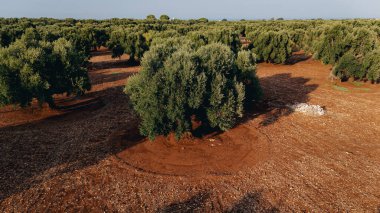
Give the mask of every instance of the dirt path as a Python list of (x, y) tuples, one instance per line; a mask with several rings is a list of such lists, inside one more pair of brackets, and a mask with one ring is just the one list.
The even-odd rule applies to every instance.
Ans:
[[(121, 90), (129, 76), (139, 71), (139, 67), (126, 63), (127, 57), (115, 60), (110, 58), (109, 52), (102, 50), (92, 58), (91, 78), (94, 86), (92, 92), (79, 99), (57, 97), (60, 105), (66, 106), (65, 110), (56, 111), (47, 109), (16, 110), (11, 108), (0, 109), (0, 212), (44, 211), (48, 209), (56, 211), (87, 211), (182, 212), (238, 211), (261, 212), (293, 211), (338, 212), (346, 211), (359, 212), (377, 212), (380, 207), (380, 109), (380, 86), (347, 83), (335, 85), (327, 79), (330, 68), (310, 59), (290, 65), (259, 64), (258, 73), (265, 92), (265, 99), (258, 110), (253, 111), (235, 128), (225, 133), (212, 135), (199, 140), (186, 140), (176, 143), (161, 137), (153, 144), (137, 134), (138, 121), (128, 106), (128, 100)], [(321, 105), (327, 110), (327, 115), (320, 117), (312, 117), (289, 111), (284, 105), (298, 102), (304, 102)]]

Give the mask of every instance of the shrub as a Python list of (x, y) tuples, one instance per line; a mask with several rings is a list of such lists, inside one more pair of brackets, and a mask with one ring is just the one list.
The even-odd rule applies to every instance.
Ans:
[[(257, 79), (254, 73), (254, 60), (246, 53), (240, 53), (238, 66), (235, 59), (235, 55), (227, 46), (217, 43), (204, 46), (195, 51), (189, 44), (182, 46), (180, 42), (173, 40), (155, 45), (144, 56), (142, 60), (142, 69), (140, 73), (130, 78), (124, 91), (129, 95), (135, 111), (141, 116), (140, 132), (152, 139), (161, 134), (166, 135), (174, 131), (178, 139), (184, 133), (192, 130), (192, 117), (196, 117), (205, 125), (225, 130), (233, 127), (239, 117), (243, 117), (244, 104), (246, 100), (245, 84), (251, 85), (250, 78)], [(254, 74), (247, 74), (250, 70)]]
[(161, 21), (169, 21), (170, 19), (171, 18), (167, 15), (161, 15), (160, 18)]
[(367, 74), (366, 75), (367, 79), (373, 82), (379, 82), (380, 80), (380, 49), (376, 49), (378, 50), (373, 51), (369, 54), (366, 57), (363, 62), (363, 68), (362, 72)]
[(156, 19), (155, 15), (154, 15), (151, 14), (147, 16), (146, 19), (149, 20), (156, 20)]
[(292, 45), (292, 49), (294, 50), (298, 50), (296, 51), (300, 50), (301, 47), (305, 36), (305, 31), (301, 29), (296, 29), (298, 30), (290, 31), (289, 35), (290, 33), (290, 38), (293, 44)]
[(209, 20), (206, 18), (199, 18), (198, 21), (202, 23), (207, 23)]
[(259, 34), (256, 38), (252, 38), (253, 41), (254, 51), (259, 61), (262, 61), (274, 63), (284, 63), (290, 58), (292, 51), (291, 42), (287, 33), (285, 32), (277, 32), (272, 31), (268, 32)]
[(244, 82), (245, 86), (245, 91), (246, 103), (250, 103), (252, 101), (257, 101), (261, 99), (262, 95), (262, 91), (260, 85), (259, 80), (256, 74), (256, 58), (255, 54), (254, 54), (249, 51), (240, 51), (237, 56), (236, 62), (237, 66), (238, 69), (241, 70), (241, 81)]
[(123, 55), (124, 53), (129, 54), (130, 58), (130, 60), (134, 60), (136, 56), (137, 59), (141, 59), (144, 53), (148, 50), (148, 46), (145, 38), (142, 32), (132, 32), (132, 30), (123, 30), (119, 29), (112, 32), (110, 38), (108, 42), (108, 46), (112, 51), (112, 57), (119, 57)]
[(0, 105), (17, 104), (24, 106), (29, 105), (34, 97), (41, 103), (46, 102), (52, 107), (54, 107), (53, 95), (63, 93), (80, 95), (90, 88), (90, 82), (87, 73), (86, 65), (87, 59), (85, 55), (75, 49), (72, 43), (62, 38), (51, 43), (49, 42), (40, 41), (38, 33), (32, 29), (28, 29), (22, 38), (13, 43), (7, 48), (0, 48)]
[(355, 78), (356, 79), (361, 79), (363, 78), (365, 74), (362, 70), (361, 64), (359, 62), (352, 52), (348, 52), (342, 57), (339, 60), (332, 71), (332, 74), (337, 77), (343, 81), (347, 80), (351, 77)]
[(345, 25), (339, 24), (327, 29), (326, 29), (322, 36), (321, 41), (316, 44), (315, 49), (315, 58), (322, 60), (323, 63), (328, 64), (334, 64), (339, 61), (339, 60), (345, 53), (349, 51), (352, 38), (351, 29)]
[(353, 31), (353, 38), (350, 44), (352, 50), (354, 55), (358, 58), (364, 58), (367, 54), (371, 52), (376, 48), (377, 44), (377, 38), (375, 33), (367, 29), (363, 28), (358, 28)]

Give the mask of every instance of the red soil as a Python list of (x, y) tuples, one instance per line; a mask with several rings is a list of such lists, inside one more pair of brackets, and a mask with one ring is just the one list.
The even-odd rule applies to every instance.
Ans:
[[(251, 110), (238, 126), (228, 132), (211, 134), (203, 138), (187, 138), (177, 143), (171, 138), (159, 137), (153, 143), (138, 134), (138, 120), (129, 107), (127, 98), (121, 91), (128, 77), (139, 70), (138, 66), (127, 64), (126, 57), (111, 60), (109, 52), (104, 49), (94, 54), (90, 75), (94, 86), (92, 91), (83, 97), (75, 99), (58, 96), (58, 105), (67, 106), (62, 110), (51, 110), (46, 107), (21, 110), (8, 107), (0, 110), (0, 212), (47, 211), (131, 211), (138, 212), (197, 211), (201, 212), (218, 211), (263, 211), (267, 212), (278, 211), (351, 211), (355, 212), (378, 211), (380, 206), (380, 106), (380, 89), (379, 85), (344, 83), (335, 84), (328, 79), (330, 67), (300, 55), (296, 56), (293, 65), (259, 64), (258, 73), (265, 94), (264, 101)], [(284, 105), (297, 102), (304, 102), (321, 105), (327, 110), (327, 115), (320, 117), (311, 117), (288, 110)]]

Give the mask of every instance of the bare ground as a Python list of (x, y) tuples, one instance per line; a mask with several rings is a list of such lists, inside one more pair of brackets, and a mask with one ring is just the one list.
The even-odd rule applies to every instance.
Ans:
[[(129, 76), (139, 71), (138, 65), (127, 63), (128, 56), (113, 60), (105, 49), (93, 54), (90, 74), (94, 86), (91, 92), (80, 98), (69, 98), (57, 96), (58, 104), (64, 107), (60, 110), (50, 110), (45, 105), (42, 110), (35, 107), (23, 110), (7, 107), (0, 110), (0, 212), (39, 212), (49, 210), (57, 212), (67, 211), (96, 212), (126, 211), (143, 212), (275, 212), (294, 211), (335, 212), (349, 211), (354, 212), (376, 212), (380, 210), (380, 101), (380, 89), (378, 85), (350, 83), (334, 83), (328, 79), (330, 67), (301, 55), (296, 55), (294, 63), (287, 65), (259, 64), (258, 74), (265, 93), (264, 101), (251, 110), (237, 127), (227, 132), (210, 134), (203, 138), (189, 138), (175, 144), (171, 138), (159, 137), (153, 144), (137, 133), (138, 120), (131, 110), (127, 98), (121, 91)], [(291, 112), (285, 105), (304, 102), (323, 106), (328, 114), (319, 118)]]

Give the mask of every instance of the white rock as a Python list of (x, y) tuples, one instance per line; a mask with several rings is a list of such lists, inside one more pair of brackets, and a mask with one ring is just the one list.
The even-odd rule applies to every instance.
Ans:
[(300, 112), (308, 115), (317, 116), (322, 116), (326, 114), (326, 112), (321, 106), (317, 105), (310, 105), (306, 103), (298, 103), (291, 105), (287, 105), (290, 109), (296, 112)]

